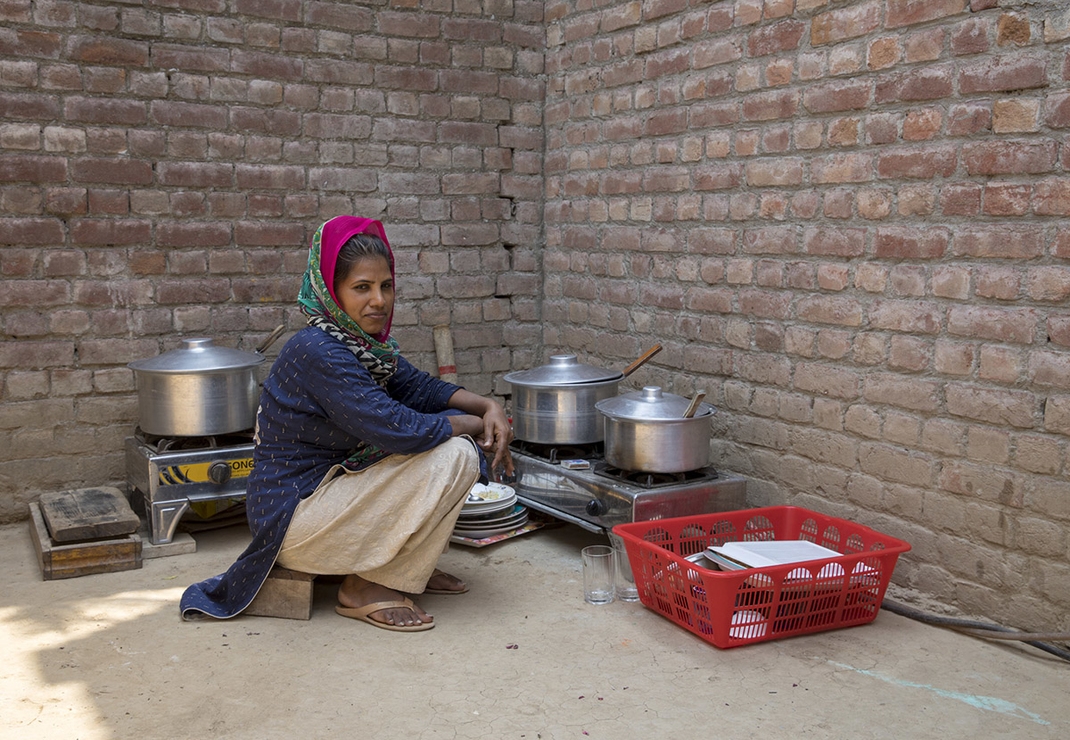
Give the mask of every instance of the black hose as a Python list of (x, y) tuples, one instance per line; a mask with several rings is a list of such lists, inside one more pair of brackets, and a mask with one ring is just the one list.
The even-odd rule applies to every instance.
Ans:
[(1044, 642), (1037, 638), (1064, 640), (1070, 640), (1070, 634), (1054, 633), (1025, 633), (998, 625), (966, 619), (936, 615), (925, 612), (885, 598), (882, 602), (882, 608), (896, 614), (920, 621), (927, 624), (955, 629), (969, 635), (990, 639), (1009, 640), (1018, 640), (1070, 662), (1070, 650)]

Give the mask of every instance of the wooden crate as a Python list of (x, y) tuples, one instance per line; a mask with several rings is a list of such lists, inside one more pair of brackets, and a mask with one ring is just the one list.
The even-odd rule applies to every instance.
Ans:
[(142, 540), (136, 533), (116, 538), (76, 543), (54, 543), (50, 536), (38, 502), (30, 505), (30, 529), (44, 581), (76, 577), (85, 575), (138, 569), (142, 567)]

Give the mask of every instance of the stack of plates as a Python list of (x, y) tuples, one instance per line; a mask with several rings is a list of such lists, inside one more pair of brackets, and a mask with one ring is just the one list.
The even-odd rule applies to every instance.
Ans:
[(470, 492), (455, 526), (454, 535), (471, 539), (481, 539), (507, 533), (524, 526), (528, 519), (528, 511), (526, 507), (518, 503), (515, 490), (508, 486), (498, 483), (481, 484), (477, 483)]

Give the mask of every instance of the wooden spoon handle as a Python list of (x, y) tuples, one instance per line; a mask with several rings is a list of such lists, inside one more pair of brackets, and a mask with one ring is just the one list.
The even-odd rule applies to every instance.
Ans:
[(696, 412), (700, 404), (704, 399), (706, 395), (706, 390), (701, 390), (696, 393), (684, 414), (684, 418), (692, 418)]
[(649, 349), (636, 360), (624, 369), (622, 373), (624, 377), (627, 377), (662, 350), (662, 346), (659, 342)]

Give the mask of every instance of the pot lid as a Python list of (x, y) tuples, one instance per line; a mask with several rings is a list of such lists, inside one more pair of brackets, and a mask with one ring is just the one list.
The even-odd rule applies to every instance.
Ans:
[[(599, 401), (595, 405), (597, 410), (610, 418), (641, 421), (685, 421), (684, 415), (690, 404), (690, 399), (676, 395), (664, 393), (660, 386), (645, 386), (642, 390)], [(712, 416), (716, 411), (713, 406), (701, 402), (693, 418)]]
[(549, 364), (526, 370), (514, 372), (504, 376), (504, 380), (512, 384), (524, 386), (562, 386), (618, 380), (623, 377), (623, 373), (580, 363), (575, 355), (569, 354), (551, 356)]
[(211, 338), (188, 338), (182, 340), (179, 347), (152, 358), (130, 362), (127, 366), (134, 370), (155, 373), (192, 373), (235, 370), (252, 367), (261, 364), (265, 359), (262, 355), (226, 347), (217, 347)]

